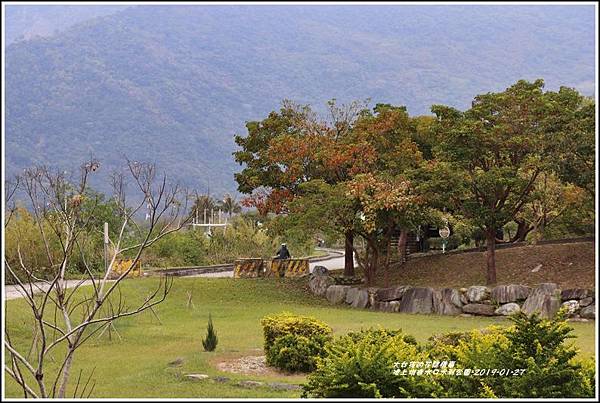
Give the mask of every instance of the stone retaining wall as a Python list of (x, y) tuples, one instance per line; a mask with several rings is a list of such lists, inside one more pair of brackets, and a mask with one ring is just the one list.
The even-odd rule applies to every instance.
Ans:
[(436, 289), (428, 287), (397, 286), (388, 288), (366, 287), (343, 285), (336, 285), (334, 279), (328, 275), (326, 271), (319, 270), (310, 276), (309, 287), (314, 294), (324, 296), (333, 304), (346, 304), (354, 308), (368, 309), (391, 312), (470, 316), (474, 315), (487, 316), (506, 316), (521, 310), (529, 315), (535, 312), (546, 318), (552, 317), (562, 306), (567, 307), (569, 318), (584, 321), (595, 318), (595, 292), (589, 289), (569, 289), (561, 290), (555, 283), (544, 283), (534, 287), (515, 284), (497, 286), (492, 288), (476, 285), (466, 288), (450, 288)]

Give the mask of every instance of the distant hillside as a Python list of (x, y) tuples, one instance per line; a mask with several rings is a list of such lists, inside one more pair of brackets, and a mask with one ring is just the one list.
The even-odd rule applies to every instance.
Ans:
[[(443, 103), (465, 108), (477, 93), (503, 89), (519, 79), (544, 78), (551, 89), (563, 85), (578, 87), (585, 95), (594, 92), (594, 6), (179, 6), (142, 6), (83, 22), (53, 36), (11, 43), (6, 52), (6, 166), (9, 174), (37, 162), (71, 167), (93, 153), (103, 161), (103, 173), (123, 163), (125, 155), (133, 159), (156, 161), (184, 183), (203, 191), (210, 184), (212, 194), (234, 190), (233, 172), (238, 169), (230, 154), (234, 149), (233, 134), (245, 133), (244, 122), (262, 118), (285, 98), (320, 105), (332, 97), (341, 101), (370, 98), (374, 101), (406, 105), (413, 114), (428, 113), (431, 103)], [(16, 23), (8, 15), (7, 26)]]
[(65, 30), (78, 23), (97, 17), (112, 14), (125, 9), (128, 6), (62, 5), (50, 5), (7, 5), (5, 9), (7, 25), (5, 28), (5, 39), (7, 45), (20, 40), (26, 40), (39, 36), (46, 37)]

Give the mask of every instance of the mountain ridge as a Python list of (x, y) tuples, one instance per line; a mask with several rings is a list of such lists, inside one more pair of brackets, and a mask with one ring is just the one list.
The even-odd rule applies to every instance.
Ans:
[(12, 174), (36, 162), (69, 167), (94, 153), (110, 170), (124, 164), (124, 157), (155, 162), (185, 185), (204, 191), (209, 186), (214, 193), (235, 192), (233, 173), (238, 167), (230, 154), (234, 151), (233, 134), (245, 134), (244, 122), (264, 118), (269, 111), (278, 109), (282, 99), (287, 98), (321, 107), (332, 97), (342, 102), (359, 99), (406, 105), (412, 114), (427, 114), (432, 103), (442, 103), (465, 109), (477, 93), (501, 90), (520, 79), (545, 78), (548, 87), (575, 86), (589, 95), (594, 88), (594, 6), (513, 6), (241, 6), (135, 6), (119, 12), (83, 21), (54, 35), (11, 43), (6, 49), (6, 168)]

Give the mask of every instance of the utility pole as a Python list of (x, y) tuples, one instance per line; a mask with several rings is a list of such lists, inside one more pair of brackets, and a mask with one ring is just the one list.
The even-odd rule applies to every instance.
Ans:
[(108, 223), (106, 222), (105, 221), (103, 230), (104, 234), (104, 254), (105, 268), (105, 272), (108, 271), (109, 264), (108, 261), (108, 246), (109, 240), (108, 227)]

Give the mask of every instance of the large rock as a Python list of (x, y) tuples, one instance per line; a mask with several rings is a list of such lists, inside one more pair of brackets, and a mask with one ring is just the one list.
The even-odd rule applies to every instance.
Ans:
[(408, 286), (398, 286), (400, 287), (382, 288), (378, 289), (375, 294), (375, 298), (377, 301), (384, 302), (391, 301), (400, 300), (404, 294), (406, 290), (412, 288)]
[(358, 291), (360, 289), (356, 288), (349, 288), (346, 293), (345, 300), (346, 304), (351, 304), (354, 297)]
[(434, 291), (433, 298), (433, 310), (436, 314), (445, 315), (458, 315), (463, 312), (461, 308), (463, 304), (461, 301), (460, 294), (458, 290), (451, 288), (445, 288), (438, 291)]
[(542, 318), (552, 318), (560, 308), (561, 300), (561, 295), (560, 290), (556, 284), (552, 283), (542, 283), (533, 289), (531, 293), (524, 303), (521, 309), (525, 314), (530, 315), (537, 312)]
[(239, 386), (246, 388), (252, 388), (259, 387), (264, 385), (264, 382), (249, 380), (243, 380), (245, 381), (240, 381), (236, 384)]
[(209, 378), (209, 375), (203, 374), (185, 374), (184, 376), (189, 379), (196, 380), (204, 380)]
[(369, 303), (369, 295), (368, 291), (364, 289), (355, 288), (351, 288), (346, 292), (345, 302), (355, 308), (366, 308)]
[(488, 299), (491, 293), (489, 288), (485, 286), (472, 286), (467, 289), (466, 294), (467, 298), (470, 303), (476, 303)]
[(529, 295), (531, 291), (531, 288), (526, 286), (520, 285), (510, 284), (512, 285), (502, 285), (494, 287), (491, 292), (491, 298), (498, 303), (503, 304), (510, 302), (516, 302), (521, 300), (525, 300)]
[(561, 307), (566, 308), (566, 311), (567, 315), (572, 315), (576, 313), (580, 308), (579, 301), (575, 300), (569, 300), (561, 304)]
[(322, 276), (324, 275), (328, 275), (328, 269), (324, 266), (320, 266), (320, 265), (314, 267), (312, 273), (314, 275), (318, 275)]
[(329, 302), (333, 304), (338, 304), (344, 302), (347, 292), (350, 286), (338, 285), (332, 285), (327, 288), (326, 297)]
[(591, 305), (594, 301), (594, 297), (588, 297), (583, 299), (582, 298), (579, 302), (579, 304), (581, 307), (585, 307)]
[(593, 305), (590, 305), (581, 309), (580, 314), (581, 318), (590, 319), (595, 319), (595, 304), (591, 304)]
[(380, 302), (377, 304), (378, 308), (378, 310), (386, 312), (398, 312), (400, 307), (400, 301), (390, 301), (388, 302)]
[(579, 288), (574, 288), (576, 289), (566, 289), (561, 292), (561, 298), (563, 301), (570, 300), (577, 300), (586, 298), (592, 296), (593, 294), (591, 290)]
[(376, 301), (376, 296), (378, 289), (377, 287), (369, 287), (368, 289), (367, 287), (368, 296), (369, 300), (368, 305), (371, 309), (377, 309), (378, 301)]
[(460, 294), (460, 300), (463, 305), (465, 305), (469, 303), (466, 293), (466, 288), (462, 288), (459, 290)]
[(277, 382), (270, 382), (272, 383), (267, 383), (267, 386), (272, 389), (277, 390), (300, 390), (303, 388), (299, 385), (292, 384)]
[(489, 316), (493, 316), (495, 311), (494, 307), (492, 305), (484, 304), (473, 303), (462, 306), (462, 312), (469, 314)]
[(415, 313), (428, 314), (433, 312), (433, 295), (434, 291), (432, 288), (418, 287), (406, 289), (403, 295), (400, 303), (400, 307), (399, 311), (405, 313)]
[(511, 302), (503, 305), (496, 309), (494, 312), (495, 315), (499, 315), (506, 316), (511, 315), (515, 313), (520, 312), (520, 307), (517, 303), (513, 302)]
[(313, 274), (310, 279), (308, 283), (309, 284), (309, 288), (313, 294), (321, 296), (325, 295), (327, 289), (331, 286), (335, 284), (335, 280), (330, 276), (324, 275)]

